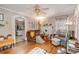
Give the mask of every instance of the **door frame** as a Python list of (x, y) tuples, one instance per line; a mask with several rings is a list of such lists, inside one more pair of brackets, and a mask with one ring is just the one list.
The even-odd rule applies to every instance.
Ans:
[(18, 15), (16, 15), (12, 17), (12, 36), (14, 40), (14, 43), (18, 43), (16, 41), (16, 35), (15, 24), (16, 18), (20, 17), (24, 19), (25, 21), (25, 40), (27, 40), (26, 35), (26, 17)]

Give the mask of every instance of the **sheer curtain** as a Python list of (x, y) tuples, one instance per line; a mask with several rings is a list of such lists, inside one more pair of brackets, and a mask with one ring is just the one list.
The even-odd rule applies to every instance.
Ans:
[(56, 19), (56, 29), (55, 27), (57, 33), (58, 32), (60, 31), (61, 32), (66, 32), (67, 31), (67, 27), (66, 22), (67, 22), (67, 18), (62, 18), (60, 19)]

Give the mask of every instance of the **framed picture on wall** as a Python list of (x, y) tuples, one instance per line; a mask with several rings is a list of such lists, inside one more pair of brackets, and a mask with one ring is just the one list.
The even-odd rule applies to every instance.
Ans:
[(0, 13), (0, 21), (3, 21), (4, 19), (4, 14)]

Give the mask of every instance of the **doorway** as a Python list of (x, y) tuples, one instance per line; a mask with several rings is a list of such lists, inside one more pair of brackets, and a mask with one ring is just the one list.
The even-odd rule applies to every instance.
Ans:
[(15, 21), (15, 29), (16, 41), (17, 42), (25, 41), (25, 20), (20, 18), (17, 18)]

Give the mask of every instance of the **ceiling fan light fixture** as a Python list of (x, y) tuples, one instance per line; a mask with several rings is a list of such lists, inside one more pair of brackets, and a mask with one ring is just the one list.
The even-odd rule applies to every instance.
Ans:
[(66, 25), (72, 25), (72, 22), (67, 22)]
[(45, 19), (47, 17), (43, 16), (39, 15), (40, 16), (36, 16), (35, 19), (39, 21)]

